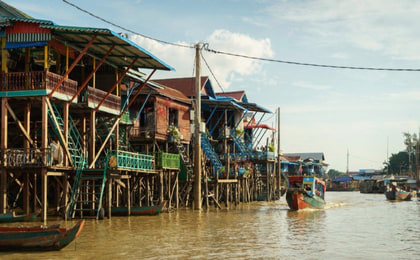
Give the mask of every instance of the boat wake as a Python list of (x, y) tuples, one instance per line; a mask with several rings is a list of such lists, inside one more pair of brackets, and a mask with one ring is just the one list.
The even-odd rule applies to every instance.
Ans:
[(346, 207), (350, 205), (350, 203), (340, 202), (327, 202), (324, 208), (327, 209), (337, 208), (341, 208)]

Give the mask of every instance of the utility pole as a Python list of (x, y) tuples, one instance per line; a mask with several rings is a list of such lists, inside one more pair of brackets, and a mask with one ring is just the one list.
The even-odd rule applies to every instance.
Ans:
[(349, 150), (347, 147), (347, 163), (346, 172), (346, 176), (349, 176)]
[(201, 210), (201, 137), (200, 129), (201, 119), (201, 77), (200, 73), (201, 69), (201, 63), (200, 59), (201, 51), (201, 44), (197, 43), (195, 46), (196, 50), (196, 65), (195, 72), (196, 70), (195, 87), (195, 95), (194, 120), (194, 209)]

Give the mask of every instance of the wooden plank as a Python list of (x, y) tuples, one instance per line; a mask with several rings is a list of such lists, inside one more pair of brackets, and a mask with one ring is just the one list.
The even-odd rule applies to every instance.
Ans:
[(236, 183), (239, 181), (236, 179), (220, 179), (219, 178), (218, 183), (225, 183), (229, 184), (232, 183)]

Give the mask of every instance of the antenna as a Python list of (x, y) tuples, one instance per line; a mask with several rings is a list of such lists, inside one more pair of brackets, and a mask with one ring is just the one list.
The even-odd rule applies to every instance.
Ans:
[(349, 150), (347, 147), (347, 165), (346, 174), (348, 177), (349, 173)]

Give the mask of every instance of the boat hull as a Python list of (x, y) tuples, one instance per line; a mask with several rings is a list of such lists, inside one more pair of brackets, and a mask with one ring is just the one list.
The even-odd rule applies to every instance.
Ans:
[(32, 221), (38, 216), (41, 211), (41, 209), (39, 209), (34, 212), (30, 214), (26, 215), (15, 216), (12, 214), (0, 214), (0, 223), (4, 223), (21, 222), (27, 222)]
[(389, 191), (385, 192), (385, 195), (388, 200), (406, 201), (410, 201), (412, 198), (412, 194), (411, 192), (403, 191)]
[[(164, 202), (158, 205), (153, 206), (139, 207), (131, 207), (130, 214), (131, 215), (135, 215), (139, 216), (144, 215), (155, 215), (159, 214), (162, 209), (166, 206), (166, 201), (164, 201)], [(128, 208), (126, 207), (112, 207), (111, 210), (111, 214), (114, 215), (127, 216), (128, 214)]]
[(72, 242), (80, 233), (84, 225), (85, 221), (81, 220), (72, 228), (68, 230), (61, 228), (23, 227), (0, 227), (0, 251), (15, 251), (19, 250), (34, 251), (43, 251), (60, 250)]
[(302, 189), (295, 189), (291, 188), (293, 189), (288, 189), (286, 192), (286, 200), (290, 209), (295, 210), (299, 210), (307, 208), (318, 209), (323, 209), (325, 206), (325, 201), (321, 198), (315, 195), (311, 197)]

